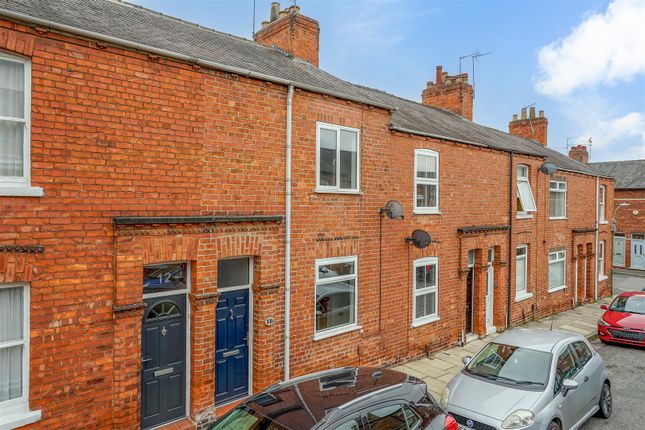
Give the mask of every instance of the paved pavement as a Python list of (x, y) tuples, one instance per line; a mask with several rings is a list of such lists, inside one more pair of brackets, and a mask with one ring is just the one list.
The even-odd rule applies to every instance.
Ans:
[[(494, 334), (468, 343), (463, 347), (455, 347), (438, 353), (430, 357), (416, 360), (395, 367), (396, 370), (421, 378), (427, 383), (428, 389), (438, 401), (439, 400), (444, 387), (463, 367), (461, 359), (465, 356), (471, 356), (485, 344), (499, 334)], [(578, 333), (589, 338), (595, 338), (597, 334), (597, 321), (601, 313), (600, 307), (602, 303), (608, 304), (611, 299), (605, 299), (598, 303), (585, 305), (559, 314), (526, 324), (524, 327), (549, 329), (551, 325), (555, 329)]]
[(595, 341), (594, 345), (604, 359), (612, 383), (613, 413), (610, 419), (593, 418), (583, 425), (580, 430), (619, 429), (645, 429), (645, 410), (644, 406), (645, 392), (645, 350), (633, 347), (623, 346), (604, 345), (599, 341)]

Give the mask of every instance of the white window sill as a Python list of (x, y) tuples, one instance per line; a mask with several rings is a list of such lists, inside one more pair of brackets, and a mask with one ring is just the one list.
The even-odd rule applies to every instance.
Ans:
[(524, 292), (525, 293), (516, 294), (515, 301), (516, 302), (520, 302), (529, 299), (533, 297), (533, 294)]
[(0, 186), (0, 196), (5, 196), (28, 197), (40, 197), (44, 196), (44, 192), (41, 187), (21, 186), (12, 187), (6, 186)]
[(549, 220), (565, 220), (568, 218), (566, 217), (549, 217)]
[(555, 288), (551, 289), (549, 289), (548, 292), (551, 293), (557, 292), (563, 290), (567, 288), (567, 286), (565, 285)]
[(599, 224), (604, 225), (608, 224), (608, 221), (606, 220), (601, 220), (600, 219)]
[(605, 275), (601, 275), (600, 277), (599, 275), (599, 281), (603, 281), (608, 279), (609, 277)]
[(516, 219), (532, 219), (533, 217), (533, 215), (528, 213), (517, 213), (516, 215)]
[(420, 215), (431, 215), (429, 214), (436, 215), (441, 215), (441, 212), (437, 209), (430, 209), (416, 208), (413, 210), (413, 214)]
[(416, 328), (421, 326), (435, 322), (440, 320), (441, 319), (437, 316), (433, 316), (428, 318), (420, 319), (413, 321), (412, 326), (412, 328)]
[(364, 195), (362, 194), (364, 193), (359, 190), (354, 190), (332, 189), (326, 189), (316, 188), (315, 191), (316, 193), (325, 194), (339, 194), (360, 195)]
[(13, 429), (37, 422), (41, 419), (41, 410), (29, 411), (27, 405), (20, 405), (20, 406), (11, 408), (7, 411), (3, 411), (0, 415), (0, 429)]
[(340, 327), (336, 329), (332, 329), (317, 333), (314, 334), (314, 341), (318, 341), (324, 339), (338, 335), (358, 330), (362, 330), (362, 327), (355, 324), (346, 326)]

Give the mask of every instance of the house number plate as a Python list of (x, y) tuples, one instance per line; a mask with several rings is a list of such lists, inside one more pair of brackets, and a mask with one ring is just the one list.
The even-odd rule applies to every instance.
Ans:
[(170, 367), (168, 368), (162, 370), (156, 371), (153, 373), (154, 377), (158, 377), (173, 373), (173, 367)]

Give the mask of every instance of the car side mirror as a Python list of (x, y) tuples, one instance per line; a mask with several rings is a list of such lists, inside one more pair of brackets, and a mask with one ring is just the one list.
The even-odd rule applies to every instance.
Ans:
[(563, 382), (563, 387), (564, 391), (563, 395), (566, 396), (568, 392), (577, 389), (579, 385), (576, 381), (569, 379), (565, 379)]
[(603, 304), (599, 307), (603, 310), (608, 310), (608, 306), (604, 304)]
[(464, 365), (468, 365), (472, 358), (471, 356), (463, 356), (461, 360)]

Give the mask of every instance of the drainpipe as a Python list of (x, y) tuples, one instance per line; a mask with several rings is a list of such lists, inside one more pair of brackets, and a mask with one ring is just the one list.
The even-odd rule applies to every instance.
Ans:
[[(594, 273), (594, 301), (598, 301), (598, 257), (599, 235), (598, 231), (599, 227), (599, 177), (598, 175), (596, 178), (595, 203), (595, 251), (594, 264), (595, 268)], [(605, 195), (605, 201), (607, 200)]]
[(577, 295), (578, 287), (578, 282), (579, 260), (579, 256), (577, 252), (577, 247), (574, 241), (574, 247), (573, 251), (576, 255), (574, 256), (576, 257), (575, 262), (575, 279), (574, 300), (574, 307), (578, 305), (578, 299)]
[(294, 90), (294, 86), (289, 84), (286, 105), (286, 163), (285, 186), (285, 282), (284, 339), (284, 381), (290, 380), (290, 316), (291, 306), (290, 302), (291, 276), (290, 270), (291, 266), (291, 183), (292, 179), (291, 174), (291, 164), (292, 160), (291, 156), (292, 144), (292, 102)]
[(509, 187), (508, 191), (509, 195), (509, 205), (508, 209), (509, 217), (509, 222), (508, 253), (508, 263), (507, 292), (507, 305), (506, 326), (507, 330), (511, 325), (511, 282), (512, 260), (513, 253), (512, 250), (513, 222), (513, 171), (514, 173), (513, 164), (513, 153), (509, 151)]
[(585, 247), (584, 252), (585, 252), (583, 261), (584, 267), (584, 283), (583, 294), (584, 294), (582, 303), (585, 304), (587, 303), (587, 277), (588, 279), (587, 273), (588, 271), (587, 266), (587, 260), (588, 256), (587, 253), (586, 244)]

